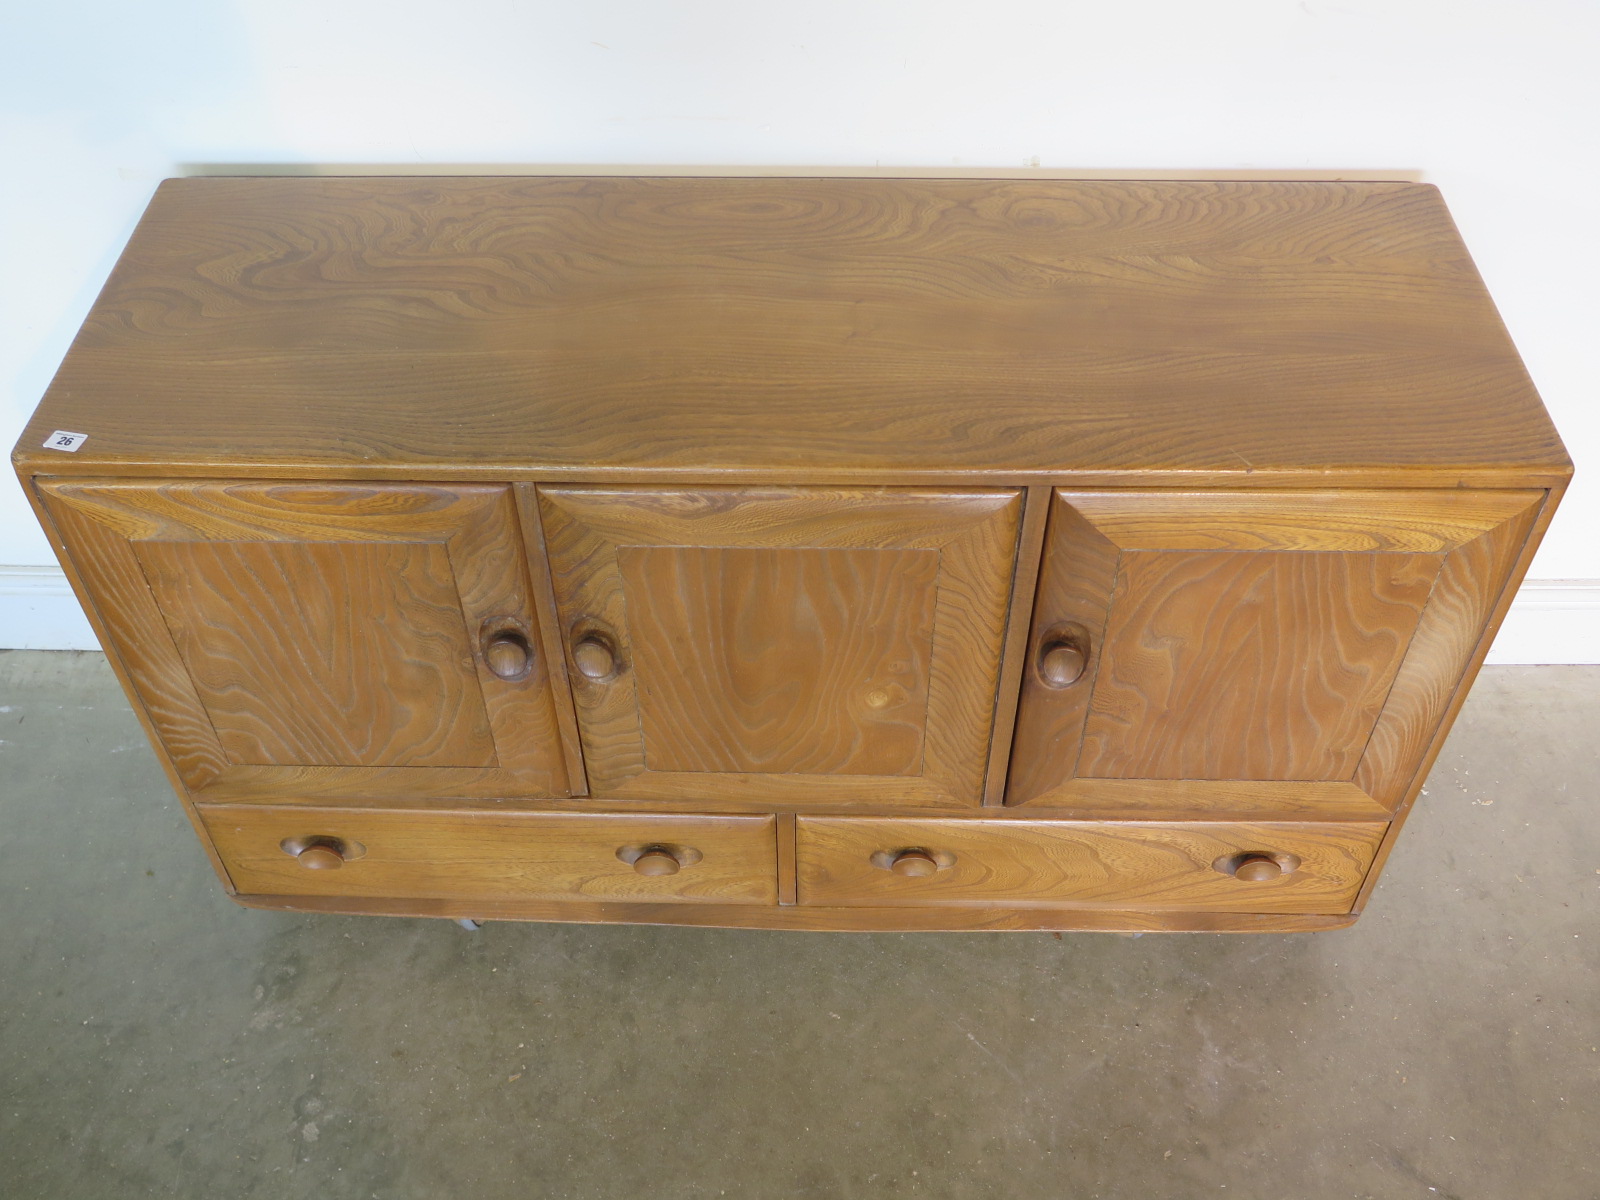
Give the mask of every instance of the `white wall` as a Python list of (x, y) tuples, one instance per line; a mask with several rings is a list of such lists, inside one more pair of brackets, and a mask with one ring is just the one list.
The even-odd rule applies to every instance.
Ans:
[[(8, 446), (44, 388), (154, 186), (162, 177), (234, 163), (329, 171), (361, 164), (408, 171), (590, 164), (1034, 169), (1056, 173), (1413, 177), (1439, 184), (1581, 471), (1531, 575), (1570, 582), (1512, 620), (1497, 658), (1600, 661), (1600, 406), (1600, 362), (1588, 348), (1599, 324), (1600, 239), (1593, 234), (1600, 110), (1600, 5), (1590, 0), (1092, 0), (849, 0), (783, 6), (743, 0), (455, 0), (152, 0), (144, 4), (61, 0), (12, 9), (0, 49), (0, 230), (0, 438)], [(71, 602), (4, 568), (53, 562), (9, 472), (0, 484), (0, 644), (62, 644), (61, 619), (37, 616)]]

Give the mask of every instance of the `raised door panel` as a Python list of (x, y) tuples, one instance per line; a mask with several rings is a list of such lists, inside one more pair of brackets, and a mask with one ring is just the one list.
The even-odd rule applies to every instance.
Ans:
[(509, 488), (495, 486), (335, 485), (274, 483), (45, 481), (40, 491), (182, 779), (199, 794), (214, 798), (280, 794), (403, 797), (566, 795), (568, 788), (555, 722), (555, 704), (528, 595), (527, 570)]
[(1080, 774), (1098, 779), (1348, 779), (1415, 629), (1441, 562), (1439, 554), (1349, 555), (1332, 552), (1129, 552), (1121, 556), (1078, 764)]
[[(1009, 778), (1008, 802), (1059, 805), (1086, 816), (1168, 811), (1173, 787), (1198, 811), (1368, 818), (1392, 812), (1421, 756), (1422, 732), (1436, 726), (1542, 499), (1541, 492), (1066, 493), (1054, 496)], [(1049, 668), (1066, 645), (1073, 672)]]
[(1021, 503), (1016, 491), (540, 487), (540, 508), (570, 668), (590, 788), (595, 796), (642, 800), (710, 798), (771, 804), (916, 802), (959, 807), (980, 804)]
[(642, 695), (640, 712), (650, 768), (655, 771), (854, 775), (916, 775), (922, 764), (939, 556), (937, 549), (762, 549), (630, 546), (617, 549), (617, 565), (627, 594), (650, 599), (629, 608), (636, 671), (651, 684)]

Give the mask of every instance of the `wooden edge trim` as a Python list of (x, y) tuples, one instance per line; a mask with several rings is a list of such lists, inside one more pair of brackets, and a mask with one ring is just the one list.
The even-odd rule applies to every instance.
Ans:
[(597, 464), (537, 465), (511, 460), (453, 461), (389, 464), (358, 460), (232, 460), (220, 455), (189, 461), (130, 453), (75, 460), (75, 456), (26, 450), (12, 457), (18, 474), (62, 477), (282, 479), (351, 481), (377, 479), (416, 483), (522, 482), (560, 486), (602, 485), (639, 486), (786, 486), (986, 488), (1056, 487), (1071, 491), (1116, 490), (1181, 491), (1191, 489), (1286, 490), (1534, 489), (1563, 487), (1574, 471), (1566, 460), (1499, 466), (1456, 464), (1394, 465), (1383, 467), (1261, 467), (1251, 470), (1214, 467), (1118, 468), (1025, 467), (1021, 468), (897, 468), (837, 466), (806, 471), (804, 484), (797, 485), (793, 468), (748, 468), (662, 464), (635, 466)]
[(791, 906), (797, 904), (797, 818), (795, 813), (778, 813), (775, 818), (776, 826), (777, 885), (778, 905)]
[[(1069, 820), (1256, 821), (1391, 821), (1393, 810), (1348, 781), (1281, 781), (1276, 788), (1237, 789), (1231, 781), (1189, 780), (1108, 780), (1079, 778), (1041, 796), (1006, 806), (1010, 815)], [(1311, 796), (1296, 795), (1295, 786), (1313, 783), (1317, 789)], [(1175, 781), (1185, 785), (1176, 798), (1171, 795)]]
[(540, 629), (541, 649), (545, 655), (555, 707), (562, 752), (568, 774), (570, 794), (575, 797), (587, 797), (589, 790), (580, 735), (565, 654), (565, 641), (551, 579), (536, 487), (533, 483), (514, 483), (513, 488), (533, 601)]
[(203, 846), (213, 868), (229, 896), (235, 895), (237, 891), (188, 790), (174, 765), (138, 691), (102, 616), (91, 598), (38, 489), (41, 480), (25, 476), (21, 480), (23, 490), (79, 603), (83, 610), (122, 689), (191, 825)]
[[(1494, 529), (1526, 509), (1538, 487), (1488, 489), (1331, 486), (1325, 489), (1292, 489), (1211, 487), (1199, 490), (1178, 486), (1158, 486), (1149, 488), (1067, 490), (1072, 505), (1109, 539), (1124, 549), (1163, 549), (1159, 546), (1122, 546), (1115, 535), (1126, 525), (1142, 526), (1151, 510), (1161, 522), (1181, 527), (1193, 523), (1212, 524), (1221, 516), (1245, 520), (1260, 514), (1273, 518), (1299, 514), (1294, 508), (1308, 497), (1320, 502), (1335, 500), (1341, 504), (1341, 523), (1355, 528), (1364, 525), (1382, 533), (1391, 524), (1385, 520), (1363, 521), (1362, 502), (1391, 503), (1404, 493), (1412, 507), (1432, 501), (1445, 505), (1448, 522), (1470, 530), (1437, 554)], [(1478, 512), (1448, 511), (1461, 504)], [(1321, 515), (1313, 508), (1306, 515)]]
[(1489, 620), (1485, 625), (1468, 664), (1433, 734), (1427, 750), (1409, 784), (1378, 849), (1352, 907), (1352, 914), (1360, 915), (1376, 884), (1388, 857), (1442, 748), (1525, 575), (1566, 489), (1564, 483), (1548, 491), (1517, 559), (1503, 584)]
[[(1058, 804), (1030, 801), (1008, 807), (1008, 812), (1020, 819), (1053, 820), (1071, 822), (1239, 823), (1285, 823), (1308, 824), (1388, 822), (1393, 815), (1375, 803), (1369, 807), (1349, 804), (1333, 804), (1315, 809), (1276, 807), (1242, 804), (1216, 809), (1186, 808), (1171, 804), (1144, 808), (1110, 805), (1098, 806), (1067, 802)], [(945, 818), (949, 813), (893, 813), (908, 819)]]
[(244, 907), (309, 913), (548, 922), (646, 924), (711, 928), (846, 932), (1069, 931), (1129, 933), (1160, 932), (1290, 933), (1342, 929), (1355, 923), (1358, 914), (1268, 914), (992, 907), (911, 909), (704, 904), (388, 899), (234, 894), (233, 899)]
[(1045, 530), (1053, 489), (1045, 485), (1026, 488), (1023, 498), (1023, 511), (1015, 554), (1013, 578), (1003, 639), (982, 804), (987, 807), (1002, 807), (1016, 721), (1020, 704), (1020, 692), (1030, 636), (1034, 595), (1041, 566)]

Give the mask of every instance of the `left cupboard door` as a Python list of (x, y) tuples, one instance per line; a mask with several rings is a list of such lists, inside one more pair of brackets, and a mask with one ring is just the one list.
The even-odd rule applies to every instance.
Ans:
[(38, 488), (115, 653), (120, 656), (178, 774), (199, 799), (220, 800), (274, 796), (400, 801), (468, 797), (567, 796), (570, 788), (513, 495), (505, 485), (40, 480)]

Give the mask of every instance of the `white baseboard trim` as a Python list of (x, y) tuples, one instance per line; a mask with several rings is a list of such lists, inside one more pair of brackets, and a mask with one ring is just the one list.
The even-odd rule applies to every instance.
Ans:
[(1600, 580), (1526, 580), (1521, 587), (1485, 661), (1492, 665), (1527, 664), (1600, 664)]
[(0, 566), (0, 649), (99, 650), (100, 645), (82, 611), (62, 570), (55, 566)]
[[(1600, 664), (1600, 584), (1600, 580), (1525, 581), (1486, 660), (1491, 664)], [(0, 648), (29, 649), (99, 649), (99, 644), (80, 609), (61, 569), (53, 566), (0, 566)]]

